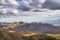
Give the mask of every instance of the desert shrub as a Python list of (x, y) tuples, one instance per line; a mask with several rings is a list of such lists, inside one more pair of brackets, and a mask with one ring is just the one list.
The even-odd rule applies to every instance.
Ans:
[(9, 33), (9, 32), (4, 30), (0, 30), (0, 40), (56, 40), (56, 38), (50, 36), (44, 35), (38, 34), (40, 35), (36, 34), (38, 35), (29, 36), (25, 37), (27, 36), (21, 36), (17, 33)]
[(45, 40), (56, 40), (56, 38), (49, 36), (47, 36), (46, 35)]

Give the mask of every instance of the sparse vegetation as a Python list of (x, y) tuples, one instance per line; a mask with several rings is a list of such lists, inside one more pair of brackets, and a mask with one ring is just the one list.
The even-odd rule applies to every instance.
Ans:
[(40, 34), (28, 36), (20, 36), (19, 33), (15, 32), (16, 33), (11, 33), (6, 30), (0, 30), (0, 40), (56, 40), (56, 38), (51, 37), (44, 34), (45, 35)]
[[(25, 23), (25, 22), (14, 22), (14, 23), (8, 23), (8, 24), (6, 23), (2, 25), (2, 23), (0, 23), (0, 40), (60, 40), (60, 34), (56, 34), (56, 33), (60, 33), (59, 29), (60, 30), (59, 28), (60, 28), (60, 26), (58, 27), (47, 23), (36, 23), (36, 22), (32, 22), (32, 23)], [(42, 33), (45, 33), (45, 34), (42, 34)], [(41, 33), (41, 32), (43, 32)], [(46, 34), (47, 33), (47, 34)], [(46, 35), (45, 34), (46, 34)]]

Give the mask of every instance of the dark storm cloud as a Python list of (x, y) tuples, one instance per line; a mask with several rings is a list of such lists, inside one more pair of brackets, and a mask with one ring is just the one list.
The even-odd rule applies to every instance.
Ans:
[[(19, 8), (24, 11), (30, 10), (31, 8), (30, 9), (31, 5), (33, 9), (34, 7), (37, 8), (38, 6), (36, 5), (42, 5), (42, 8), (46, 8), (54, 10), (60, 9), (60, 0), (45, 0), (45, 3), (43, 5), (38, 3), (39, 0), (33, 0), (35, 1), (31, 1), (33, 2), (31, 3), (27, 1), (20, 2), (22, 1), (18, 2), (20, 3), (20, 7)], [(26, 2), (27, 2), (27, 3), (26, 4)], [(22, 4), (24, 5), (21, 5)], [(39, 8), (40, 8), (40, 7), (39, 6)]]
[(43, 8), (47, 8), (55, 10), (53, 9), (60, 9), (60, 0), (46, 0), (46, 1), (42, 6)]

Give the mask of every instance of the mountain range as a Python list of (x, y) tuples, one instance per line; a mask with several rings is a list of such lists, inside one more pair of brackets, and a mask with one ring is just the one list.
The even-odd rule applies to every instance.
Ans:
[(51, 24), (45, 23), (40, 23), (34, 22), (30, 23), (20, 22), (16, 22), (12, 23), (0, 23), (0, 28), (3, 29), (9, 30), (10, 28), (10, 30), (23, 31), (35, 32), (42, 33), (51, 33), (55, 34), (56, 33), (60, 33), (60, 26), (55, 26)]

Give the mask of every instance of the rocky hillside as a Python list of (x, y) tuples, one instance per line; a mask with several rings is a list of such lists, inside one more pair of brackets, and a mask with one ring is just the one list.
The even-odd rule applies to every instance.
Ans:
[(28, 36), (21, 36), (19, 33), (15, 32), (12, 33), (7, 31), (8, 30), (0, 30), (0, 40), (56, 40), (56, 38), (51, 37), (44, 34), (45, 35), (40, 34)]
[(30, 23), (20, 22), (16, 22), (14, 23), (2, 23), (0, 24), (0, 28), (10, 30), (8, 29), (12, 30), (11, 29), (18, 31), (26, 31), (35, 32), (48, 33), (60, 33), (60, 26), (55, 26), (51, 24), (45, 23), (38, 23), (34, 22)]

